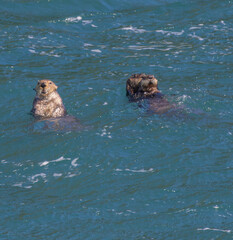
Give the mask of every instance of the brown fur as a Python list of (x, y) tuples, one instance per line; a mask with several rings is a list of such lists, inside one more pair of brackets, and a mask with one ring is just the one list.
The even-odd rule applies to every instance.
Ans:
[(131, 99), (135, 99), (152, 96), (153, 95), (160, 92), (158, 89), (158, 81), (153, 75), (139, 74), (134, 74), (127, 80), (126, 87), (126, 95), (130, 97)]
[(129, 98), (130, 100), (137, 101), (144, 99), (148, 99), (149, 106), (149, 110), (157, 114), (161, 114), (166, 112), (172, 108), (173, 108), (173, 104), (172, 106), (161, 93), (158, 89), (158, 81), (153, 75), (139, 74), (134, 74), (127, 80), (126, 85), (126, 94)]
[(34, 90), (36, 91), (36, 95), (33, 102), (33, 106), (31, 111), (34, 116), (38, 118), (52, 118), (61, 117), (66, 115), (66, 110), (64, 106), (61, 98), (57, 91), (57, 87), (52, 81), (48, 80), (39, 80)]

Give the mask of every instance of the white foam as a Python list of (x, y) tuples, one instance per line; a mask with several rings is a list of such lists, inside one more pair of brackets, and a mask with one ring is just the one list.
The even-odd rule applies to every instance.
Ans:
[(119, 168), (115, 169), (115, 171), (124, 171), (138, 173), (147, 173), (155, 171), (154, 170), (153, 168), (147, 169), (149, 170), (143, 169), (136, 170), (134, 169), (129, 169), (127, 168), (123, 170), (124, 169), (117, 169)]
[(127, 212), (135, 214), (137, 212), (130, 210), (126, 210)]
[(192, 30), (201, 29), (201, 27), (190, 27), (189, 30)]
[(50, 163), (54, 162), (69, 161), (72, 159), (70, 158), (65, 158), (62, 156), (59, 158), (54, 160), (48, 161), (46, 161), (39, 163), (39, 166), (44, 166), (49, 164)]
[(94, 52), (99, 53), (103, 52), (101, 50), (97, 49), (93, 49), (90, 51)]
[(77, 174), (71, 173), (73, 174), (69, 173), (65, 178), (71, 178), (77, 176)]
[(198, 36), (194, 33), (195, 34), (189, 34), (187, 35), (191, 37), (199, 40), (202, 41), (205, 39)]
[(72, 166), (77, 167), (78, 166), (77, 162), (78, 158), (76, 158), (72, 160), (71, 163)]
[(43, 161), (45, 162), (39, 163), (39, 166), (44, 166), (50, 163), (47, 161)]
[(67, 23), (74, 23), (78, 22), (82, 20), (82, 17), (80, 16), (76, 16), (78, 17), (70, 17), (65, 19), (64, 21)]
[(106, 132), (108, 131), (104, 128), (103, 130), (102, 128), (102, 133), (100, 134), (98, 133), (96, 134), (102, 136), (100, 137), (107, 136), (108, 138), (112, 138), (111, 133), (112, 132)]
[(84, 43), (84, 47), (93, 46), (93, 45), (88, 43)]
[(37, 52), (33, 49), (29, 49), (27, 50), (31, 53), (35, 53)]
[(144, 29), (140, 29), (130, 26), (128, 27), (124, 27), (120, 30), (132, 31), (136, 33), (141, 33), (148, 32)]
[(182, 32), (171, 32), (171, 34), (178, 36), (182, 35), (184, 32), (184, 30), (180, 31)]
[(94, 21), (90, 20), (83, 20), (82, 23), (84, 25), (90, 24)]
[(62, 173), (54, 173), (53, 175), (54, 177), (58, 177), (62, 176)]
[[(152, 46), (148, 46), (136, 45), (131, 45), (130, 44), (129, 49), (141, 51), (139, 50), (152, 50), (156, 48), (156, 46), (150, 45)], [(143, 55), (146, 56), (150, 56), (148, 55)]]
[(46, 178), (46, 174), (44, 173), (38, 173), (40, 174), (36, 174), (30, 177), (29, 176), (29, 181), (32, 181), (30, 182), (35, 183), (39, 181), (39, 178), (45, 179)]
[(21, 183), (16, 183), (11, 186), (19, 187), (22, 187), (23, 182), (19, 182)]
[(109, 91), (111, 90), (109, 89), (103, 88), (103, 90), (108, 92)]
[(60, 158), (50, 161), (53, 162), (60, 162), (66, 160), (72, 160), (69, 158), (64, 158), (62, 155)]
[(156, 30), (156, 32), (168, 35), (168, 36), (173, 35), (179, 36), (183, 34), (184, 32), (184, 30), (183, 30), (180, 32), (176, 32), (161, 30)]
[[(42, 50), (39, 54), (43, 56), (47, 55), (45, 56), (56, 57), (62, 57), (60, 55), (56, 54), (54, 54), (54, 51), (47, 52), (43, 51)], [(37, 53), (33, 50), (29, 49), (30, 52), (33, 53)]]
[(221, 24), (226, 25), (224, 21), (222, 19), (221, 22), (220, 20)]
[(207, 230), (212, 231), (218, 231), (222, 232), (231, 233), (231, 230), (215, 229), (216, 228), (202, 228), (204, 229), (199, 228), (196, 230), (201, 231), (209, 231)]
[(153, 172), (153, 168), (151, 168), (147, 170), (143, 169), (136, 170), (126, 169), (124, 170), (127, 171), (137, 173), (144, 173)]

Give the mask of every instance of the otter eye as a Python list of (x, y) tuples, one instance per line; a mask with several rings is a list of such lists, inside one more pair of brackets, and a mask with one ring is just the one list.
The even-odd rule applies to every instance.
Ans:
[(49, 82), (49, 84), (52, 84), (52, 82)]

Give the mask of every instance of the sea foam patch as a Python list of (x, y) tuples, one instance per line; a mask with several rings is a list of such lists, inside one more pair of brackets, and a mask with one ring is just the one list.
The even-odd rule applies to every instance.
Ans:
[(141, 33), (148, 32), (144, 29), (141, 29), (131, 26), (127, 27), (124, 27), (119, 30), (131, 31), (137, 33)]
[(80, 16), (76, 16), (78, 17), (70, 17), (65, 19), (64, 21), (67, 23), (74, 23), (78, 22), (82, 20), (82, 17)]
[(71, 161), (71, 165), (74, 167), (78, 166), (77, 161), (79, 158), (74, 158), (73, 160), (70, 158), (66, 158), (62, 156), (57, 159), (49, 161), (44, 161), (39, 163), (39, 166), (45, 166), (51, 163), (66, 161)]

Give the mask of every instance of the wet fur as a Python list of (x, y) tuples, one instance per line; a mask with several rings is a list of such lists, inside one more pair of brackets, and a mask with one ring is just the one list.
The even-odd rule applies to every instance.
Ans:
[(60, 96), (57, 91), (57, 87), (52, 81), (48, 80), (40, 80), (36, 86), (34, 90), (36, 91), (36, 95), (33, 102), (33, 106), (31, 112), (35, 118), (51, 118), (62, 117), (66, 115), (67, 113)]
[(153, 113), (160, 114), (164, 113), (168, 111), (173, 107), (159, 90), (158, 87), (158, 81), (153, 75), (139, 74), (134, 74), (127, 80), (126, 85), (126, 94), (128, 97), (130, 101), (136, 101), (138, 102), (147, 99), (149, 106), (148, 110)]

